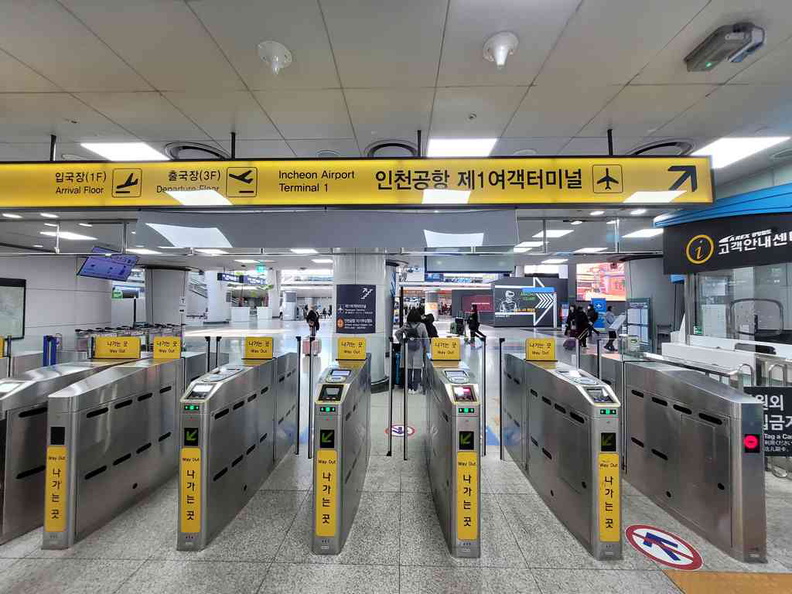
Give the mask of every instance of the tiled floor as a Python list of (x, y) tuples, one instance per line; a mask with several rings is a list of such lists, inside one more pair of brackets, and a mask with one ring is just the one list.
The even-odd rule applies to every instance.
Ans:
[[(0, 593), (196, 594), (294, 592), (301, 593), (422, 592), (597, 593), (680, 593), (660, 567), (624, 543), (624, 560), (609, 562), (594, 561), (543, 503), (514, 463), (498, 459), (498, 445), (490, 445), (482, 463), (482, 553), (480, 559), (460, 560), (449, 556), (434, 508), (421, 448), (423, 430), (417, 397), (409, 397), (410, 422), (418, 431), (409, 441), (409, 460), (403, 460), (403, 438), (394, 438), (393, 456), (387, 457), (388, 394), (375, 394), (372, 399), (372, 455), (358, 514), (343, 552), (337, 556), (316, 556), (310, 550), (312, 468), (304, 447), (299, 457), (290, 452), (237, 517), (202, 553), (184, 553), (175, 551), (177, 490), (174, 480), (68, 551), (42, 551), (40, 529), (0, 547)], [(623, 485), (623, 525), (639, 523), (655, 525), (680, 535), (701, 552), (705, 570), (725, 572), (792, 572), (792, 482), (767, 475), (768, 564), (748, 565), (735, 561), (674, 520), (628, 484)], [(489, 428), (497, 436), (497, 350), (490, 349)], [(402, 394), (398, 392), (394, 412), (395, 422), (402, 422)], [(468, 358), (475, 367), (480, 350)]]

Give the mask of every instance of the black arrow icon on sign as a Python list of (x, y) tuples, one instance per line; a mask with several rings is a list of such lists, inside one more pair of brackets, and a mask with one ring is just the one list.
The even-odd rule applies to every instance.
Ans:
[(138, 185), (139, 181), (138, 179), (134, 179), (134, 173), (130, 173), (125, 182), (116, 186), (116, 192), (120, 194), (121, 193), (130, 193), (130, 190), (126, 190), (124, 189)]
[(691, 191), (695, 192), (697, 189), (697, 170), (695, 165), (678, 165), (676, 166), (672, 166), (668, 168), (668, 172), (681, 172), (681, 174), (677, 180), (673, 183), (669, 189), (671, 191), (679, 189), (686, 180), (690, 179)]

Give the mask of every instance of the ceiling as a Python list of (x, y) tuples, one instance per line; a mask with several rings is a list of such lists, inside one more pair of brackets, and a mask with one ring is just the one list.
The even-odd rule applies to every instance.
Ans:
[[(341, 156), (361, 156), (372, 142), (395, 138), (413, 141), (419, 128), (425, 137), (499, 137), (494, 154), (506, 156), (525, 149), (548, 155), (605, 154), (607, 129), (612, 127), (618, 154), (659, 138), (688, 138), (698, 147), (721, 135), (792, 134), (792, 4), (787, 0), (402, 0), (33, 0), (0, 3), (0, 160), (47, 160), (50, 133), (59, 136), (57, 155), (91, 156), (78, 145), (84, 141), (142, 140), (159, 147), (167, 142), (193, 140), (230, 150), (230, 133), (237, 132), (237, 157), (315, 157), (319, 150), (334, 150)], [(688, 73), (682, 60), (712, 29), (747, 19), (767, 29), (767, 46), (740, 64), (724, 63), (708, 73)], [(501, 29), (515, 32), (521, 44), (502, 71), (481, 58), (483, 42)], [(283, 42), (293, 53), (294, 63), (275, 77), (257, 56), (256, 45), (267, 38)], [(716, 173), (719, 183), (772, 164), (767, 153)]]

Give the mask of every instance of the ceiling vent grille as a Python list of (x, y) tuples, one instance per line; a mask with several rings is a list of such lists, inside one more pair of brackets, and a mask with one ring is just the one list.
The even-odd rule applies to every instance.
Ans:
[(393, 139), (389, 140), (380, 140), (373, 143), (365, 149), (364, 154), (367, 158), (373, 158), (377, 157), (382, 158), (409, 158), (418, 156), (417, 146), (412, 142), (402, 140)]
[(164, 150), (166, 154), (174, 160), (226, 160), (231, 158), (229, 154), (224, 150), (220, 148), (202, 143), (186, 141), (177, 141), (165, 145)]
[(631, 155), (664, 156), (684, 156), (690, 154), (695, 147), (693, 141), (682, 139), (665, 139), (655, 141), (641, 145), (633, 149), (628, 153)]

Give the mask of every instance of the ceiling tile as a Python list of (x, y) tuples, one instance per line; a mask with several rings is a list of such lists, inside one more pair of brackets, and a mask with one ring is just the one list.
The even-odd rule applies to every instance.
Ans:
[(218, 91), (195, 93), (188, 92), (164, 93), (167, 98), (213, 138), (223, 138), (230, 137), (230, 132), (235, 131), (239, 139), (281, 139), (280, 135), (251, 93), (247, 91)]
[[(642, 84), (723, 83), (738, 75), (737, 80), (741, 79), (739, 73), (766, 59), (790, 34), (792, 27), (792, 12), (789, 0), (713, 0), (667, 44), (642, 70), (634, 81)], [(747, 21), (765, 28), (767, 34), (765, 47), (741, 63), (723, 62), (709, 72), (688, 72), (683, 59), (720, 26)], [(782, 68), (783, 74), (774, 74), (786, 79), (771, 82), (792, 82), (788, 68)]]
[(0, 145), (0, 161), (45, 161), (49, 160), (49, 143), (18, 143), (14, 144), (4, 143)]
[[(607, 137), (602, 137), (598, 138), (590, 137), (584, 137), (572, 138), (569, 143), (564, 146), (559, 154), (562, 155), (583, 155), (587, 156), (602, 155), (608, 155), (608, 144)], [(626, 154), (630, 149), (638, 145), (642, 139), (639, 137), (614, 137), (614, 153), (618, 155)]]
[(531, 87), (503, 136), (512, 137), (565, 136), (575, 136), (619, 91), (622, 87), (614, 85), (610, 86), (576, 86), (573, 82), (560, 85), (543, 85)]
[(339, 138), (349, 138), (354, 137), (342, 91), (336, 89), (321, 90), (291, 91), (261, 91), (255, 93), (256, 97), (285, 139)]
[(526, 150), (534, 150), (536, 155), (554, 155), (558, 154), (559, 150), (569, 142), (570, 138), (564, 137), (545, 137), (541, 138), (503, 138), (499, 139), (492, 153), (493, 156), (513, 156), (517, 151)]
[(158, 92), (146, 92), (142, 93), (80, 93), (79, 98), (136, 136), (144, 140), (178, 139), (183, 140), (205, 140), (209, 137), (194, 124)]
[(45, 78), (7, 53), (0, 51), (0, 92), (50, 92), (59, 90), (57, 86), (50, 82)]
[(37, 71), (64, 89), (70, 91), (125, 91), (150, 90), (150, 86), (142, 79), (87, 28), (55, 0), (37, 0), (24, 2), (13, 1), (0, 3), (0, 47)]
[(416, 130), (428, 131), (434, 91), (431, 87), (422, 89), (345, 89), (345, 95), (354, 129), (362, 148), (377, 140), (386, 139), (410, 138), (414, 142)]
[[(241, 140), (237, 139), (236, 158), (258, 159), (279, 158), (292, 158), (296, 155), (285, 141), (281, 140)], [(231, 146), (230, 139), (219, 142), (223, 149), (230, 154), (231, 150)]]
[(603, 136), (608, 128), (612, 128), (615, 135), (630, 136), (641, 136), (652, 133), (717, 88), (710, 85), (648, 85), (646, 86), (627, 86), (577, 135), (582, 136)]
[[(190, 1), (190, 7), (196, 13), (222, 49), (250, 89), (282, 89), (339, 88), (339, 84), (332, 57), (332, 53), (317, 0), (269, 0), (265, 2), (252, 2), (248, 0), (224, 0), (220, 1)], [(275, 40), (284, 44), (292, 52), (293, 62), (276, 76), (258, 56), (257, 45), (264, 40)]]
[(641, 2), (634, 0), (585, 0), (572, 18), (550, 55), (536, 81), (537, 85), (550, 84), (561, 84), (574, 78), (579, 86), (624, 84), (632, 79), (710, 0), (665, 0), (661, 2)]
[(155, 0), (61, 0), (61, 2), (150, 83), (160, 90), (225, 89), (243, 89), (242, 82), (205, 29), (186, 3)]
[(757, 56), (755, 53), (755, 61), (731, 80), (730, 83), (745, 84), (787, 84), (792, 83), (792, 70), (789, 66), (792, 61), (792, 37), (772, 51), (768, 50), (761, 50)]
[(0, 94), (0, 137), (6, 141), (23, 142), (49, 142), (49, 134), (56, 134), (61, 141), (94, 139), (111, 140), (132, 139), (131, 135), (101, 114), (70, 95), (63, 93), (48, 93), (34, 94), (20, 93), (18, 94)]
[(290, 140), (289, 144), (297, 156), (301, 158), (316, 158), (319, 151), (328, 150), (337, 152), (340, 157), (360, 157), (360, 153), (355, 139), (312, 139), (310, 140)]
[[(491, 0), (485, 3), (478, 0), (451, 0), (448, 21), (443, 41), (442, 58), (438, 82), (440, 86), (490, 85), (501, 86), (525, 86), (533, 80), (564, 26), (579, 4), (581, 0), (532, 0), (529, 7), (524, 0)], [(516, 52), (508, 58), (505, 68), (498, 70), (495, 64), (483, 59), (483, 46), (490, 36), (501, 31), (508, 31), (517, 35), (519, 42)]]
[(397, 2), (390, 0), (321, 0), (341, 81), (345, 87), (426, 87), (435, 85), (448, 0), (401, 0)]
[(778, 109), (792, 102), (792, 86), (762, 86), (728, 85), (720, 87), (671, 122), (657, 130), (656, 136), (700, 136), (721, 137), (755, 122), (761, 123), (764, 113)]
[(526, 92), (526, 87), (445, 87), (437, 89), (432, 119), (431, 137), (500, 137)]

